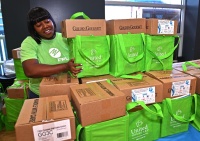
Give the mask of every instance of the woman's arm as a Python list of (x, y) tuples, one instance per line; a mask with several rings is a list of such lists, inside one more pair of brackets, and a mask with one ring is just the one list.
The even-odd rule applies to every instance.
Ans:
[(74, 59), (71, 59), (69, 62), (62, 64), (53, 65), (39, 64), (37, 59), (30, 59), (23, 62), (22, 61), (22, 65), (24, 70), (25, 75), (30, 78), (35, 78), (46, 77), (63, 72), (65, 72), (69, 71), (74, 75), (75, 75), (82, 71), (82, 68), (77, 68), (75, 67), (82, 66), (81, 64), (76, 64), (74, 63)]

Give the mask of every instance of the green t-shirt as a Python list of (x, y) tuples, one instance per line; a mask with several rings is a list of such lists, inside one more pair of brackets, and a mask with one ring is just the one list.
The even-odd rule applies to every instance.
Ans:
[[(37, 43), (33, 38), (29, 36), (25, 39), (24, 40), (21, 45), (21, 53), (20, 51), (21, 58), (21, 62), (22, 62), (29, 59), (36, 59), (38, 60), (40, 64), (47, 64), (52, 65), (65, 63), (69, 61), (69, 50), (67, 44), (67, 39), (62, 37), (62, 34), (60, 33), (56, 33), (56, 37), (55, 38), (51, 40), (47, 40), (43, 39), (41, 40), (41, 44), (37, 44)], [(39, 85), (42, 79), (43, 78), (29, 78), (29, 89), (35, 93), (39, 95)]]

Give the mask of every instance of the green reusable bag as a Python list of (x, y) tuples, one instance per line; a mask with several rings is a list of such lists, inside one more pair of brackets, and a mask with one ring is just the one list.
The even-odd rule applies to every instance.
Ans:
[(173, 54), (179, 43), (179, 40), (178, 42), (175, 46), (175, 38), (178, 36), (169, 36), (159, 35), (155, 36), (151, 35), (146, 35), (145, 53), (145, 69), (146, 71), (157, 70), (172, 70), (173, 58)]
[[(197, 109), (199, 110), (196, 111), (196, 115), (194, 120), (192, 122), (191, 120), (191, 125), (197, 129), (199, 132), (200, 130), (200, 110), (199, 112), (200, 106), (200, 96), (198, 93), (197, 96)], [(195, 108), (194, 104), (193, 107), (194, 108)]]
[(3, 122), (5, 126), (5, 130), (8, 131), (13, 131), (15, 129), (14, 125), (15, 127), (15, 122), (8, 122), (8, 116), (6, 115), (1, 115), (1, 119)]
[(77, 137), (76, 141), (127, 141), (128, 133), (128, 115), (126, 115), (124, 116), (110, 120), (94, 124), (84, 127), (83, 127), (79, 124), (77, 127), (77, 132), (76, 130)]
[(28, 80), (28, 76), (27, 78), (26, 76), (23, 69), (22, 64), (20, 59), (14, 59), (14, 66), (16, 75), (16, 79), (19, 80)]
[(131, 74), (131, 73), (144, 71), (144, 60), (145, 62), (144, 53), (144, 46), (145, 36), (143, 33), (139, 34), (133, 34), (127, 33), (129, 34), (122, 34), (110, 35), (110, 43), (111, 47), (110, 52), (110, 74), (116, 77), (127, 74)]
[[(168, 98), (167, 97), (164, 101), (163, 99), (162, 106), (163, 114), (164, 116), (161, 125), (161, 137), (163, 137), (187, 131), (189, 126), (189, 123), (194, 120), (196, 114), (197, 104), (197, 97), (195, 93), (194, 95), (190, 96), (181, 97), (172, 99)], [(196, 107), (192, 110), (192, 106)]]
[[(26, 98), (27, 100), (27, 96), (26, 89), (27, 83), (22, 84), (25, 86), (23, 86), (24, 88), (24, 99), (17, 99), (7, 98), (9, 97), (5, 98), (4, 99), (6, 107), (7, 121), (10, 122), (16, 122), (22, 107), (25, 100)], [(17, 81), (12, 85), (12, 87), (16, 86), (14, 87), (18, 87)]]
[(183, 71), (187, 71), (187, 66), (191, 66), (198, 69), (200, 68), (200, 65), (190, 61), (187, 61), (183, 63), (182, 66)]
[[(2, 131), (5, 125), (3, 120), (0, 118), (0, 131)], [(3, 114), (0, 110), (0, 117), (4, 115)]]
[[(159, 104), (153, 104), (148, 106), (142, 101), (138, 101), (136, 102), (132, 102), (127, 104), (127, 109), (129, 116), (129, 128), (128, 135), (129, 133), (128, 140), (129, 141), (152, 141), (157, 139), (160, 138), (160, 132), (161, 120), (163, 116), (161, 108)], [(137, 109), (138, 107), (137, 107), (138, 105), (142, 106), (143, 109)], [(136, 109), (138, 110), (136, 112), (135, 109)]]
[(82, 64), (83, 71), (78, 74), (77, 76), (78, 78), (96, 76), (109, 74), (109, 68), (110, 48), (110, 40), (108, 35), (104, 36), (92, 36), (94, 35), (88, 36), (81, 36), (77, 35), (75, 38), (71, 39), (70, 43), (70, 56), (71, 58), (75, 58), (75, 63), (79, 63)]

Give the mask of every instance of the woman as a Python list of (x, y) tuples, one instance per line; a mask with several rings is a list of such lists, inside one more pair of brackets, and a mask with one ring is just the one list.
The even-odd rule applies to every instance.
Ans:
[(69, 52), (66, 38), (62, 37), (61, 33), (56, 32), (56, 25), (54, 20), (51, 15), (46, 9), (40, 7), (36, 7), (31, 9), (28, 13), (27, 18), (27, 22), (28, 30), (31, 35), (25, 38), (21, 45), (21, 60), (24, 71), (26, 76), (29, 77), (29, 87), (30, 91), (29, 94), (29, 98), (39, 98), (39, 85), (43, 77), (47, 77), (56, 74), (69, 71), (74, 75), (75, 75), (82, 71), (81, 65), (82, 64), (75, 64), (73, 59), (69, 60)]

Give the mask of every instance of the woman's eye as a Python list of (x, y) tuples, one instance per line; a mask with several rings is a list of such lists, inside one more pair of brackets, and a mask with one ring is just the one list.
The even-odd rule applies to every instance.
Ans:
[(39, 27), (41, 26), (41, 24), (37, 24), (34, 26)]

